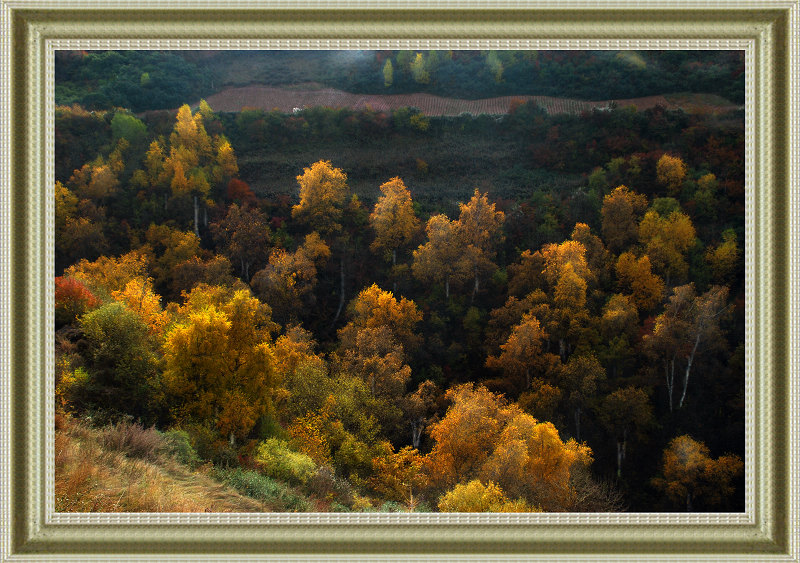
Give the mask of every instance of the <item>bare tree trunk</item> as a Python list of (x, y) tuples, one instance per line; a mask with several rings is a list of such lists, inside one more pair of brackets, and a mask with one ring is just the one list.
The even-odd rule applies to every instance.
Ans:
[(692, 510), (691, 493), (687, 491), (686, 502), (686, 510), (687, 512), (691, 512)]
[(622, 465), (626, 455), (627, 429), (623, 429), (623, 438), (621, 442), (617, 440), (617, 475), (618, 479), (621, 478), (622, 472)]
[(422, 432), (424, 428), (424, 425), (418, 421), (411, 421), (412, 433), (412, 445), (415, 449), (419, 449), (421, 438)]
[(673, 412), (674, 405), (673, 404), (674, 377), (675, 365), (675, 353), (672, 358), (669, 362), (665, 361), (664, 364), (667, 389), (669, 402), (669, 406), (670, 412)]
[(193, 197), (194, 209), (194, 231), (197, 236), (199, 236), (198, 220), (199, 218), (199, 205), (198, 198), (196, 195)]
[(473, 291), (471, 297), (471, 304), (473, 303), (477, 293), (479, 290), (479, 278), (478, 273), (476, 268), (475, 274)]
[[(396, 262), (397, 250), (393, 248), (392, 253), (393, 278), (395, 274)], [(395, 294), (396, 296), (397, 290), (397, 281), (395, 278), (393, 281), (393, 294)]]
[(449, 299), (450, 291), (449, 280), (449, 276), (446, 276), (445, 283), (445, 285), (446, 299), (450, 300)]
[(701, 339), (701, 335), (698, 331), (695, 341), (691, 354), (687, 358), (687, 364), (684, 376), (683, 387), (682, 394), (680, 399), (678, 408), (680, 409), (682, 406), (686, 395), (690, 373), (691, 367)]
[(338, 308), (334, 318), (332, 322), (332, 326), (335, 325), (344, 307), (345, 299), (345, 279), (344, 260), (344, 256), (340, 256), (340, 295)]
[(580, 424), (581, 410), (578, 406), (578, 408), (574, 409), (574, 418), (576, 429), (576, 441), (580, 442)]

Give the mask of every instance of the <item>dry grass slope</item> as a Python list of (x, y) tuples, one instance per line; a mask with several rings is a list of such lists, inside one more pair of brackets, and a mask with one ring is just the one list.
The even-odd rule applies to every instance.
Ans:
[(203, 468), (194, 471), (169, 456), (147, 447), (147, 436), (138, 436), (134, 446), (144, 449), (129, 450), (127, 455), (117, 448), (126, 449), (119, 436), (104, 430), (94, 429), (78, 421), (58, 415), (55, 439), (55, 509), (59, 512), (270, 512), (269, 507), (258, 501), (241, 495), (231, 488), (212, 479), (204, 473)]

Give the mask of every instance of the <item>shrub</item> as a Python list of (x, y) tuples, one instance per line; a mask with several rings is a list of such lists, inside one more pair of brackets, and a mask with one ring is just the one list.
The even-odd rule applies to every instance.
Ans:
[(277, 510), (295, 512), (309, 511), (312, 507), (307, 500), (294, 492), (287, 486), (257, 472), (236, 468), (234, 469), (224, 469), (216, 471), (216, 476), (239, 492), (252, 498), (272, 504)]
[(385, 501), (380, 508), (380, 512), (389, 512), (394, 513), (405, 512), (407, 511), (405, 506), (395, 501)]
[(297, 484), (306, 483), (318, 468), (310, 456), (291, 450), (287, 442), (276, 438), (270, 438), (259, 444), (254, 457), (255, 462), (264, 473), (271, 477), (291, 482)]
[(85, 408), (87, 404), (88, 385), (90, 377), (87, 371), (82, 367), (78, 367), (73, 370), (67, 368), (61, 372), (55, 391), (56, 398), (65, 409), (70, 412), (79, 411)]
[(340, 504), (351, 506), (354, 501), (354, 497), (352, 487), (346, 479), (335, 476), (334, 472), (328, 467), (323, 466), (318, 468), (309, 479), (306, 485), (308, 492), (320, 499), (325, 500), (332, 500), (334, 504)]
[(493, 483), (485, 485), (476, 479), (464, 484), (458, 484), (450, 491), (444, 494), (439, 500), (438, 507), (441, 512), (530, 512), (535, 511), (522, 499), (514, 501), (508, 499), (500, 487)]
[(191, 443), (189, 434), (185, 430), (177, 429), (172, 429), (162, 434), (165, 452), (173, 456), (182, 463), (192, 468), (196, 467), (200, 462), (200, 458)]
[(154, 427), (146, 428), (137, 423), (122, 421), (103, 429), (100, 438), (100, 442), (105, 448), (120, 451), (131, 457), (136, 457), (152, 461), (156, 460), (159, 451), (163, 449), (164, 443), (161, 435)]
[(213, 430), (204, 425), (194, 423), (190, 423), (185, 425), (183, 429), (187, 434), (189, 438), (189, 442), (201, 460), (212, 460), (214, 453), (212, 445), (217, 438), (217, 433)]

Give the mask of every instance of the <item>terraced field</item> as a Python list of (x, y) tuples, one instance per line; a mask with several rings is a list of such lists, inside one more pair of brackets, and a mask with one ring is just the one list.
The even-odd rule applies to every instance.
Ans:
[[(456, 116), (463, 113), (500, 115), (508, 112), (512, 102), (533, 100), (552, 114), (565, 113), (576, 114), (596, 108), (607, 108), (612, 100), (596, 101), (587, 101), (541, 96), (507, 96), (473, 100), (446, 98), (423, 93), (395, 95), (360, 95), (329, 88), (311, 90), (279, 88), (266, 86), (252, 85), (227, 89), (207, 98), (208, 103), (217, 111), (235, 112), (247, 107), (268, 110), (277, 109), (284, 112), (290, 112), (297, 108), (324, 106), (336, 108), (364, 109), (370, 108), (376, 111), (389, 111), (403, 107), (417, 107), (425, 114), (433, 116)], [(652, 96), (645, 98), (614, 100), (620, 106), (634, 105), (640, 110), (660, 105), (669, 108), (678, 107), (662, 96)]]

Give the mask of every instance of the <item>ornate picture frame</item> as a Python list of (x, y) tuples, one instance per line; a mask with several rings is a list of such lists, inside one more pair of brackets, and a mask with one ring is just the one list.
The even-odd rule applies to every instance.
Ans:
[[(192, 0), (152, 1), (0, 0), (0, 114), (0, 227), (2, 322), (0, 353), (0, 561), (37, 559), (124, 560), (512, 560), (797, 560), (800, 556), (798, 475), (800, 380), (798, 369), (798, 230), (800, 189), (798, 185), (800, 4), (796, 1), (525, 2), (394, 2), (390, 5), (364, 0), (344, 2), (280, 2)], [(60, 49), (371, 49), (384, 48), (547, 49), (740, 49), (746, 52), (746, 339), (746, 509), (744, 513), (496, 514), (381, 513), (359, 514), (70, 514), (53, 512), (53, 354), (52, 347), (53, 275), (53, 171), (54, 51)]]

